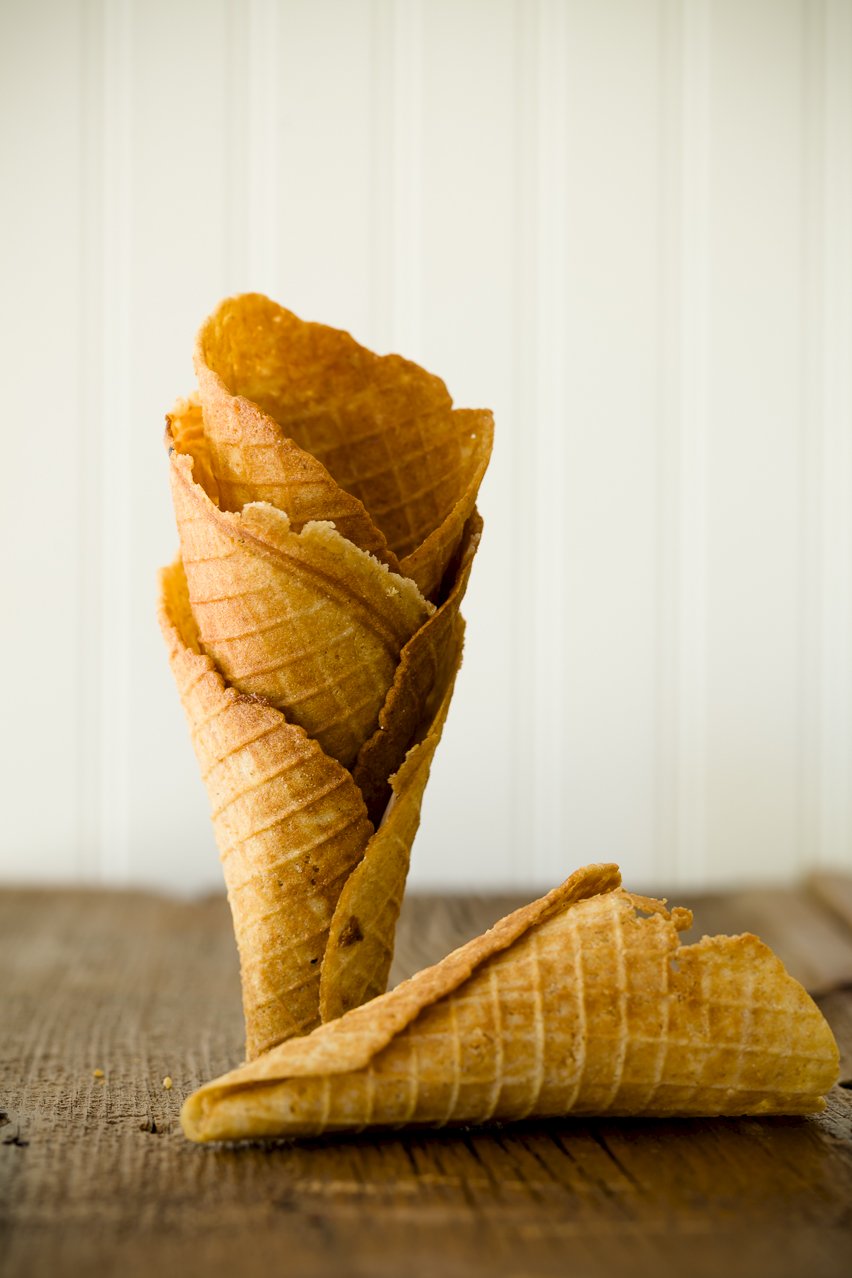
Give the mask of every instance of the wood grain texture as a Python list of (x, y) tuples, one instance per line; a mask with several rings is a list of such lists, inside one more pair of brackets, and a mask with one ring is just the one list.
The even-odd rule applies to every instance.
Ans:
[[(547, 1122), (498, 1129), (378, 1136), (272, 1147), (197, 1148), (184, 1141), (177, 1119), (188, 1090), (240, 1059), (242, 1029), (235, 950), (224, 899), (186, 903), (133, 893), (13, 891), (0, 895), (0, 968), (4, 975), (0, 1117), (0, 1267), (7, 1278), (47, 1274), (258, 1274), (420, 1276), (632, 1275), (689, 1265), (689, 1275), (748, 1274), (831, 1276), (845, 1272), (852, 1232), (852, 1092), (838, 1086), (823, 1117), (812, 1120)], [(773, 895), (771, 907), (739, 897), (696, 900), (696, 931), (760, 929), (799, 975), (808, 965), (807, 920), (819, 979), (827, 990), (836, 960), (836, 986), (822, 1001), (844, 1051), (843, 1080), (850, 1080), (852, 1006), (845, 952), (815, 894)], [(394, 979), (438, 958), (518, 904), (519, 898), (414, 897), (404, 902)]]

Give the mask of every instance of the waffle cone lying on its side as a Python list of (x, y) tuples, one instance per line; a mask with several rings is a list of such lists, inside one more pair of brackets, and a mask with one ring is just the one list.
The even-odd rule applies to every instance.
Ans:
[(690, 912), (622, 891), (616, 866), (594, 866), (578, 872), (545, 897), (504, 918), (488, 932), (386, 994), (208, 1084), (186, 1099), (181, 1116), (186, 1136), (198, 1141), (304, 1136), (376, 1126), (437, 1125), (572, 1114), (681, 1115), (804, 1114), (820, 1110), (838, 1072), (838, 1052), (831, 1031), (815, 1004), (769, 949), (754, 936), (714, 937), (681, 947), (678, 934), (692, 923)]
[(165, 432), (181, 557), (161, 575), (160, 621), (211, 806), (240, 950), (248, 1059), (385, 990), (419, 806), (461, 658), (463, 623), (459, 611), (482, 528), (474, 502), (491, 450), (491, 413), (454, 409), (443, 382), (397, 356), (376, 357), (340, 331), (304, 322), (257, 294), (224, 301), (199, 333), (194, 360), (200, 393), (175, 405)]

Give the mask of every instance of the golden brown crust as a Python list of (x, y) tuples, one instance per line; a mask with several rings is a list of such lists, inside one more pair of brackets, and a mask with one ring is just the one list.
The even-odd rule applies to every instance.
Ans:
[(363, 859), (350, 876), (338, 900), (331, 926), (321, 977), (320, 1006), (322, 1021), (329, 1021), (386, 991), (393, 954), (395, 934), (410, 862), (411, 849), (419, 824), (422, 799), (434, 754), (441, 737), (461, 659), (463, 640), (463, 622), (456, 616), (454, 637), (445, 648), (445, 657), (451, 664), (451, 675), (444, 685), (444, 698), (422, 741), (414, 745), (390, 782), (393, 796), (382, 821), (367, 848)]
[[(458, 612), (482, 526), (474, 502), (491, 450), (492, 420), (488, 412), (455, 410), (442, 381), (398, 356), (378, 357), (338, 330), (306, 323), (256, 293), (226, 300), (203, 325), (194, 350), (199, 394), (178, 402), (168, 420), (166, 443), (182, 561), (164, 574), (161, 621), (211, 803), (241, 955), (249, 1057), (316, 1024), (321, 975), (325, 1015), (382, 989), (422, 795), (460, 656), (463, 624)], [(336, 915), (334, 953), (328, 954), (327, 935), (342, 889), (366, 853), (367, 865), (348, 888), (349, 915)], [(355, 941), (357, 913), (365, 922)]]
[(172, 494), (192, 609), (202, 647), (216, 662), (226, 679), (241, 691), (263, 696), (312, 735), (328, 753), (349, 767), (374, 731), (405, 646), (434, 610), (412, 581), (395, 573), (341, 536), (330, 524), (313, 522), (294, 532), (285, 513), (267, 505), (250, 504), (240, 512), (220, 511), (193, 476), (195, 457), (185, 450), (185, 433), (177, 429), (170, 452)]
[(466, 480), (459, 487), (458, 496), (438, 527), (426, 536), (423, 542), (401, 560), (400, 571), (412, 578), (427, 598), (435, 600), (439, 598), (441, 585), (448, 567), (463, 541), (466, 526), (475, 515), (477, 495), (489, 462), (493, 443), (493, 419), (490, 413), (477, 410), (456, 410), (459, 425), (467, 428), (471, 444), (472, 461)]
[(249, 1059), (291, 1035), (305, 1033), (318, 1023), (320, 969), (334, 908), (345, 881), (362, 856), (373, 832), (361, 795), (348, 772), (279, 711), (260, 698), (245, 695), (228, 686), (210, 658), (200, 650), (180, 561), (162, 572), (159, 617), (174, 674), (213, 811), (213, 825), (222, 860), (240, 956), (248, 1055)]
[(316, 1073), (337, 1074), (362, 1068), (428, 1006), (457, 989), (488, 959), (511, 946), (533, 926), (568, 905), (587, 896), (614, 890), (621, 880), (615, 865), (600, 865), (579, 870), (553, 891), (500, 920), (487, 932), (454, 951), (438, 964), (427, 968), (378, 999), (353, 1010), (337, 1020), (329, 1022), (307, 1038), (292, 1041), (209, 1084), (195, 1095), (207, 1095), (218, 1089)]
[(311, 1134), (375, 1125), (431, 1125), (566, 1114), (718, 1115), (815, 1112), (837, 1075), (838, 1053), (831, 1031), (815, 1004), (767, 947), (753, 936), (705, 938), (691, 946), (680, 946), (679, 935), (689, 916), (619, 890), (614, 866), (579, 872), (560, 888), (397, 989), (201, 1089), (183, 1106), (182, 1119), (187, 1136), (199, 1140)]
[(466, 526), (455, 577), (442, 605), (412, 636), (404, 648), (378, 718), (377, 730), (363, 743), (353, 767), (353, 775), (364, 795), (373, 822), (381, 820), (390, 792), (389, 778), (399, 767), (406, 751), (434, 718), (456, 673), (463, 625), (460, 611), (482, 530), (482, 520), (475, 510)]
[(343, 331), (300, 320), (262, 295), (253, 294), (224, 300), (201, 328), (196, 345), (195, 364), (206, 434), (223, 507), (237, 511), (250, 501), (264, 500), (287, 512), (295, 529), (311, 519), (331, 519), (345, 538), (410, 576), (429, 598), (434, 598), (474, 507), (493, 443), (493, 418), (487, 410), (454, 410), (444, 382), (399, 356), (376, 356)]

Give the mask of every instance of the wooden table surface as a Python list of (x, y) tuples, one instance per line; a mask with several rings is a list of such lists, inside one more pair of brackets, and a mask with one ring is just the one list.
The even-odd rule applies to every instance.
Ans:
[[(241, 1059), (241, 1019), (235, 951), (224, 899), (178, 902), (143, 894), (89, 891), (11, 891), (0, 894), (0, 970), (3, 990), (0, 1077), (0, 1272), (7, 1278), (41, 1275), (268, 1275), (445, 1278), (683, 1273), (691, 1278), (713, 1275), (846, 1275), (852, 1267), (852, 879), (823, 876), (801, 889), (675, 900), (696, 909), (694, 936), (717, 931), (757, 931), (818, 997), (844, 1052), (841, 1081), (820, 1118), (708, 1121), (548, 1121), (501, 1128), (381, 1135), (271, 1147), (194, 1147), (182, 1137), (177, 1114), (187, 1092)], [(394, 981), (439, 957), (519, 903), (519, 898), (411, 898), (405, 901)]]

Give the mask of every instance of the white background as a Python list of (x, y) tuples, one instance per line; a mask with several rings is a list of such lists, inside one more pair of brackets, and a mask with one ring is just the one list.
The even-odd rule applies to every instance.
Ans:
[(412, 874), (419, 885), (550, 885), (582, 861), (616, 858), (634, 885), (793, 879), (811, 865), (852, 866), (852, 7), (846, 0), (58, 0), (0, 0), (0, 279), (2, 283), (2, 721), (0, 877), (17, 880), (97, 880), (195, 891), (221, 881), (204, 796), (154, 617), (155, 571), (176, 549), (161, 441), (164, 411), (190, 387), (195, 328), (223, 294), (259, 288), (304, 316), (345, 327), (378, 350), (399, 349), (444, 377), (459, 405), (494, 407), (498, 441), (481, 503), (487, 530), (468, 595), (468, 653), (428, 793)]

